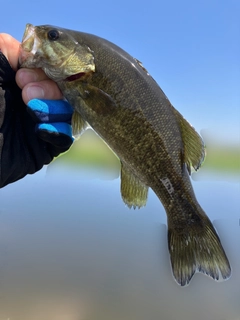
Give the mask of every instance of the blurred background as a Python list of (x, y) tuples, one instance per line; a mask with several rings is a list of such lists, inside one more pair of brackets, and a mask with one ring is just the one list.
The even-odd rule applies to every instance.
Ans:
[(167, 232), (165, 211), (156, 196), (150, 191), (147, 207), (138, 210), (129, 210), (122, 202), (119, 190), (119, 162), (103, 142), (89, 129), (73, 146), (71, 150), (37, 173), (0, 190), (0, 320), (111, 320), (182, 319), (240, 320), (240, 253), (239, 249), (240, 237), (240, 66), (240, 42), (239, 1), (158, 1), (141, 2), (134, 0), (114, 2), (105, 0), (88, 2), (69, 0), (65, 3), (54, 0), (35, 2), (12, 0), (1, 4), (0, 32), (8, 33), (21, 41), (26, 23), (37, 25), (48, 24), (95, 34), (114, 42), (139, 60), (159, 84), (172, 103), (203, 137), (207, 147), (207, 158), (200, 172), (192, 174), (192, 182), (197, 198), (217, 229), (232, 265), (233, 275), (228, 281), (218, 283), (198, 273), (187, 288), (180, 288), (172, 278), (167, 248)]

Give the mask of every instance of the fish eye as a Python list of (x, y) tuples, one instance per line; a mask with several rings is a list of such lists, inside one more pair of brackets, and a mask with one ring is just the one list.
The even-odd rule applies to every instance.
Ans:
[(58, 39), (60, 35), (58, 31), (54, 29), (53, 29), (49, 31), (48, 31), (47, 35), (49, 40), (54, 41)]

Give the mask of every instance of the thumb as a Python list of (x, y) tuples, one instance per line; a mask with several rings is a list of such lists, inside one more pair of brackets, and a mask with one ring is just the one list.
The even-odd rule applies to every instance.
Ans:
[(18, 66), (18, 60), (19, 52), (20, 42), (11, 36), (11, 35), (3, 33), (0, 33), (0, 49), (1, 51), (5, 56), (8, 60), (12, 68), (16, 71)]

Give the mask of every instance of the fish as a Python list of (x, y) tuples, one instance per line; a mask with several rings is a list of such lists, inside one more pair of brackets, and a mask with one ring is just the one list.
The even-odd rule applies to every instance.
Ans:
[(141, 62), (113, 43), (95, 35), (48, 25), (35, 26), (27, 24), (20, 47), (19, 60), (19, 67), (30, 68), (41, 68), (49, 78), (56, 82), (65, 97), (74, 109), (72, 124), (74, 134), (80, 136), (86, 129), (91, 128), (99, 135), (120, 160), (121, 166), (120, 179), (121, 183), (120, 190), (123, 201), (129, 208), (139, 208), (146, 205), (149, 187), (151, 188), (161, 202), (167, 214), (168, 234), (168, 247), (173, 276), (177, 283), (182, 286), (187, 286), (196, 272), (202, 273), (218, 281), (228, 279), (231, 274), (231, 267), (229, 261), (216, 231), (210, 220), (196, 199), (190, 178), (192, 170), (198, 170), (204, 161), (206, 153), (205, 145), (201, 137), (189, 123), (173, 106), (158, 84), (143, 66)]

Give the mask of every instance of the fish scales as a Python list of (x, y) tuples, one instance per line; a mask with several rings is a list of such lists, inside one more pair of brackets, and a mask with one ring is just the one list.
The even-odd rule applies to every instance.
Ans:
[[(152, 125), (152, 133), (158, 131), (158, 137), (163, 139), (161, 143), (155, 139), (146, 140), (145, 146), (150, 145), (155, 146), (162, 151), (157, 153), (152, 152), (152, 157), (156, 156), (165, 159), (168, 155), (173, 156), (179, 153), (182, 148), (182, 143), (180, 130), (174, 115), (172, 106), (167, 98), (157, 84), (129, 54), (122, 59), (124, 52), (118, 54), (114, 54), (119, 48), (103, 40), (99, 46), (99, 38), (91, 35), (87, 35), (91, 42), (91, 49), (94, 53), (98, 48), (98, 54), (95, 58), (96, 71), (89, 82), (92, 85), (97, 87), (110, 95), (113, 99), (116, 105), (116, 114), (110, 114), (108, 118), (104, 115), (99, 121), (100, 114), (92, 120), (91, 125), (98, 134), (105, 140), (107, 139), (110, 146), (122, 160), (125, 156), (121, 154), (121, 150), (116, 151), (125, 141), (117, 140), (122, 137), (130, 141), (133, 146), (120, 147), (124, 152), (130, 148), (134, 148), (138, 153), (139, 162), (146, 159), (140, 155), (144, 153), (143, 144), (138, 144), (139, 136), (150, 135), (150, 125)], [(145, 119), (148, 127), (145, 132), (135, 135), (135, 129), (142, 125), (143, 119)], [(64, 91), (68, 86), (71, 91), (71, 84), (63, 81), (60, 86)], [(173, 162), (175, 168), (181, 175), (181, 166), (177, 163)], [(79, 37), (83, 42), (86, 41), (82, 32)], [(114, 132), (118, 137), (110, 142)], [(166, 173), (166, 168), (163, 166), (161, 170)], [(163, 153), (163, 143), (167, 154)], [(123, 121), (117, 126), (118, 119)], [(108, 125), (114, 121), (114, 126)], [(113, 50), (109, 51), (109, 45)], [(71, 92), (68, 99), (71, 100)], [(108, 75), (107, 80), (104, 74)], [(137, 113), (128, 112), (131, 110)], [(125, 111), (128, 115), (123, 115)], [(116, 128), (120, 128), (118, 133)], [(167, 103), (169, 108), (165, 106)], [(89, 123), (89, 116), (87, 120)], [(79, 38), (78, 42), (81, 43)], [(139, 146), (138, 150), (135, 149)]]
[(205, 148), (202, 139), (193, 128), (172, 105), (162, 90), (139, 61), (133, 58), (123, 50), (109, 41), (93, 35), (51, 26), (41, 26), (35, 27), (29, 24), (26, 28), (21, 46), (19, 62), (21, 67), (42, 68), (49, 77), (56, 82), (66, 98), (75, 109), (72, 122), (74, 128), (81, 133), (89, 126), (97, 132), (119, 158), (121, 162), (121, 193), (123, 201), (130, 207), (140, 207), (146, 204), (149, 187), (153, 189), (165, 208), (168, 219), (168, 245), (173, 275), (178, 284), (183, 286), (188, 284), (195, 273), (200, 271), (216, 280), (229, 278), (231, 271), (230, 265), (219, 238), (213, 226), (205, 213), (197, 201), (190, 181), (191, 167), (197, 170), (203, 161), (205, 154)]

